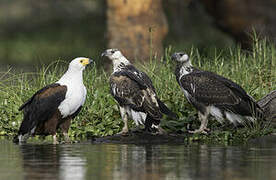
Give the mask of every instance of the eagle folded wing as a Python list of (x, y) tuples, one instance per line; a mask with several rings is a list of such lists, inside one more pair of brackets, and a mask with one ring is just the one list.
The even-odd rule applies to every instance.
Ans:
[(115, 73), (117, 74), (113, 74), (110, 78), (110, 83), (111, 93), (114, 97), (119, 103), (121, 105), (128, 105), (133, 107), (131, 108), (137, 109), (137, 110), (141, 108), (143, 101), (143, 95), (140, 91), (141, 88), (140, 88), (138, 83), (134, 81), (132, 81), (129, 77), (124, 74), (126, 73)]
[(180, 83), (183, 89), (185, 89), (195, 100), (205, 104), (207, 105), (211, 104), (224, 105), (232, 105), (240, 103), (241, 99), (233, 93), (233, 91), (222, 82), (210, 76), (205, 76), (204, 74), (200, 73), (192, 73), (182, 77), (180, 80)]
[(203, 71), (202, 74), (204, 74), (206, 76), (210, 76), (215, 79), (217, 80), (215, 81), (220, 81), (222, 83), (227, 87), (232, 90), (233, 93), (238, 96), (242, 97), (247, 98), (249, 97), (245, 90), (240, 86), (236, 83), (235, 83), (232, 81), (224, 77), (211, 72), (205, 71)]
[(132, 65), (127, 65), (126, 67), (126, 71), (124, 72), (127, 72), (126, 75), (127, 76), (138, 83), (139, 83), (140, 86), (143, 86), (148, 87), (154, 90), (155, 92), (155, 89), (151, 80), (147, 75), (147, 74), (141, 71), (140, 71), (137, 69)]
[(20, 131), (27, 132), (30, 130), (39, 123), (41, 123), (52, 117), (54, 113), (58, 110), (58, 107), (60, 104), (65, 98), (67, 88), (66, 86), (62, 86), (56, 83), (47, 86), (43, 88), (38, 91), (18, 109), (24, 111), (24, 118), (22, 124), (20, 128)]
[(111, 93), (121, 106), (126, 105), (136, 111), (144, 112), (154, 117), (158, 116), (159, 117), (161, 113), (160, 112), (157, 101), (155, 93), (152, 89), (144, 85), (146, 83), (142, 83), (142, 80), (136, 77), (135, 78), (135, 74), (126, 72), (125, 71), (123, 72), (115, 73), (111, 76), (110, 81)]

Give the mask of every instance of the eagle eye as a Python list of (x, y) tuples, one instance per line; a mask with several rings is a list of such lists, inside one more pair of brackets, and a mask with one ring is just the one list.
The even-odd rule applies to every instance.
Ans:
[(83, 60), (80, 60), (80, 63), (83, 63)]

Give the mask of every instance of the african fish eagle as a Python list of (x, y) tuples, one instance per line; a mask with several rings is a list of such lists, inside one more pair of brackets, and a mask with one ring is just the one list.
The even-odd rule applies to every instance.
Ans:
[(210, 114), (216, 118), (219, 122), (223, 122), (224, 119), (228, 119), (231, 123), (235, 124), (239, 123), (243, 123), (247, 120), (254, 121), (258, 118), (263, 117), (263, 113), (262, 110), (253, 98), (246, 93), (244, 89), (237, 84), (230, 80), (214, 73), (197, 69), (198, 68), (193, 67), (189, 58), (188, 55), (182, 52), (177, 52), (179, 53), (174, 53), (171, 57), (177, 64), (175, 71), (175, 75), (178, 83), (183, 91), (186, 98), (198, 111), (199, 120), (202, 122), (199, 129), (192, 131), (188, 131), (191, 133), (206, 133), (210, 130), (207, 128), (208, 120), (208, 115)]
[(85, 101), (87, 92), (85, 87), (83, 83), (83, 71), (87, 65), (93, 61), (91, 59), (83, 57), (78, 57), (71, 61), (68, 69), (62, 77), (56, 82), (52, 84), (48, 85), (43, 88), (39, 90), (20, 107), (19, 110), (23, 110), (24, 117), (17, 135), (14, 139), (14, 142), (25, 142), (30, 135), (52, 135), (54, 144), (58, 143), (57, 139), (56, 134), (57, 129), (60, 128), (64, 136), (66, 142), (69, 142), (68, 130), (70, 126), (71, 121), (80, 111)]
[(165, 133), (160, 126), (160, 121), (163, 113), (172, 117), (176, 117), (176, 114), (170, 111), (166, 105), (157, 97), (154, 87), (151, 80), (147, 75), (147, 74), (135, 68), (122, 54), (119, 50), (115, 49), (108, 49), (101, 55), (107, 57), (112, 60), (113, 66), (113, 72), (110, 77), (110, 91), (112, 95), (119, 104), (119, 107), (124, 126), (122, 130), (119, 134), (124, 134), (128, 133), (128, 118), (134, 119), (136, 126), (144, 125), (146, 131), (151, 131), (152, 127), (157, 128), (159, 134)]

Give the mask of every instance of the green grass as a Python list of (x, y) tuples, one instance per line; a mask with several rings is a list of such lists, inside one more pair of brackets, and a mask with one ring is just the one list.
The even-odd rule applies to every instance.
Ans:
[[(258, 100), (272, 90), (276, 89), (276, 49), (270, 44), (265, 41), (255, 43), (253, 52), (245, 52), (238, 48), (230, 48), (224, 51), (214, 50), (208, 54), (202, 55), (194, 48), (189, 49), (186, 53), (190, 55), (193, 65), (202, 69), (215, 72), (228, 78), (239, 84), (252, 96)], [(118, 108), (117, 104), (110, 94), (108, 80), (110, 73), (105, 71), (101, 68), (95, 68), (88, 67), (84, 73), (85, 84), (87, 88), (87, 99), (81, 112), (73, 121), (69, 133), (71, 137), (82, 138), (93, 136), (103, 136), (115, 134), (120, 131), (123, 125)], [(58, 80), (67, 68), (67, 63), (60, 60), (33, 73), (16, 73), (4, 72), (0, 73), (0, 135), (13, 136), (17, 131), (22, 120), (22, 112), (18, 111), (19, 106), (41, 88), (46, 85), (54, 82)], [(167, 48), (166, 53), (164, 58), (160, 60), (153, 60), (147, 64), (135, 64), (138, 68), (146, 72), (152, 79), (158, 95), (171, 109), (179, 115), (179, 120), (171, 120), (165, 117), (162, 122), (162, 126), (169, 132), (175, 132), (182, 133), (187, 131), (187, 124), (190, 123), (193, 128), (199, 127), (199, 123), (195, 109), (187, 102), (182, 92), (175, 79), (174, 72), (174, 66), (169, 57), (174, 51), (172, 48)], [(259, 124), (252, 126), (247, 126), (239, 129), (230, 124), (220, 124), (212, 119), (209, 123), (213, 133), (208, 136), (204, 135), (195, 135), (189, 138), (191, 141), (198, 140), (227, 143), (233, 141), (243, 141), (253, 137), (261, 136), (269, 133), (274, 130), (269, 127), (264, 127)]]

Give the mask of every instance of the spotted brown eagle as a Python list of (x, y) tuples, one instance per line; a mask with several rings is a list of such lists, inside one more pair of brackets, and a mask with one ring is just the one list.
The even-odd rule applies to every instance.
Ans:
[(178, 83), (183, 91), (186, 98), (198, 111), (199, 120), (202, 122), (199, 129), (192, 131), (188, 131), (191, 133), (207, 133), (208, 129), (207, 127), (208, 121), (208, 117), (210, 114), (216, 118), (219, 122), (223, 122), (225, 118), (234, 124), (245, 123), (247, 119), (250, 122), (263, 117), (263, 111), (252, 97), (248, 95), (242, 87), (230, 80), (214, 73), (198, 69), (192, 66), (190, 59), (187, 54), (182, 52), (178, 52), (173, 54), (171, 58), (177, 62), (175, 73), (176, 79)]
[(112, 60), (113, 66), (113, 72), (110, 77), (110, 91), (112, 95), (119, 104), (120, 111), (122, 119), (124, 123), (124, 127), (120, 133), (124, 134), (128, 132), (128, 117), (134, 120), (137, 126), (140, 125), (144, 125), (146, 131), (151, 131), (154, 126), (158, 129), (158, 133), (162, 133), (164, 132), (160, 126), (160, 123), (163, 113), (175, 118), (176, 114), (169, 110), (167, 106), (159, 99), (157, 95), (154, 87), (151, 80), (147, 75), (147, 74), (139, 70), (128, 61), (122, 54), (119, 50), (115, 49), (108, 49), (101, 55), (107, 57)]

